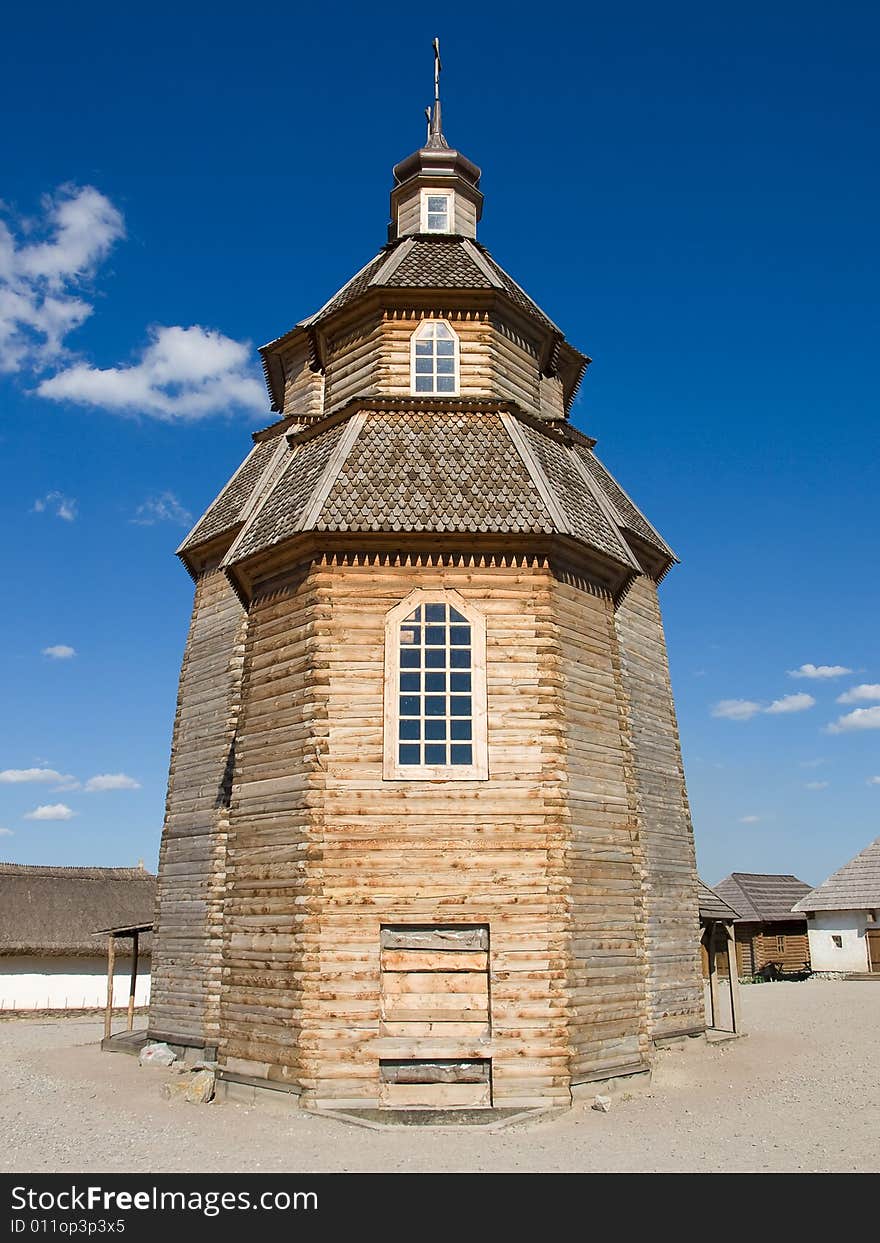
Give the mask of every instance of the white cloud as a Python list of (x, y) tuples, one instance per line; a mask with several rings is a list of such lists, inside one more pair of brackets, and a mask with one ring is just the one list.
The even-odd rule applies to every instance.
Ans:
[(739, 823), (746, 824), (754, 824), (759, 822), (761, 818), (757, 815), (751, 814), (739, 818)]
[(770, 714), (783, 714), (804, 711), (815, 705), (816, 701), (811, 695), (804, 693), (797, 693), (784, 696), (772, 702), (763, 712)]
[(815, 781), (806, 783), (804, 788), (811, 791), (818, 791), (823, 790), (829, 787), (830, 782), (826, 781)]
[(88, 793), (115, 790), (132, 790), (141, 788), (140, 783), (133, 778), (123, 773), (115, 774), (100, 774), (87, 779), (83, 789)]
[(0, 837), (10, 836), (14, 835), (12, 830), (5, 828), (0, 828)]
[(711, 713), (713, 717), (741, 721), (747, 721), (761, 710), (761, 704), (752, 701), (740, 699), (721, 700), (713, 706)]
[(264, 386), (252, 372), (250, 345), (230, 339), (216, 331), (196, 326), (154, 326), (150, 331), (150, 341), (138, 361), (129, 366), (100, 369), (85, 363), (74, 364), (40, 383), (37, 393), (55, 401), (68, 401), (127, 415), (147, 414), (166, 421), (194, 420), (216, 414), (231, 414), (241, 410), (259, 414), (267, 409)]
[(185, 527), (192, 526), (192, 515), (181, 503), (173, 492), (165, 492), (158, 496), (149, 498), (140, 505), (135, 512), (135, 516), (130, 520), (133, 524), (148, 526), (161, 522), (169, 522)]
[(836, 702), (842, 704), (849, 704), (868, 701), (875, 701), (880, 700), (880, 684), (860, 684), (843, 693), (837, 698)]
[(41, 654), (52, 659), (59, 660), (64, 660), (72, 658), (76, 655), (75, 649), (71, 646), (63, 644), (59, 644), (43, 648)]
[(37, 806), (33, 811), (25, 814), (24, 819), (38, 821), (66, 821), (72, 819), (76, 813), (64, 803)]
[(867, 708), (860, 708), (842, 716), (834, 723), (828, 725), (825, 732), (832, 734), (837, 734), (868, 729), (880, 729), (880, 705)]
[(65, 185), (42, 201), (42, 218), (34, 222), (0, 220), (0, 372), (15, 373), (26, 367), (41, 370), (65, 356), (64, 339), (92, 314), (92, 304), (80, 295), (95, 269), (125, 232), (122, 215), (105, 196), (92, 186)]
[(875, 775), (867, 779), (867, 784), (880, 786), (880, 775)]
[(67, 783), (73, 780), (70, 776), (64, 775), (53, 769), (42, 767), (35, 767), (26, 769), (9, 769), (0, 771), (0, 784), (42, 783), (47, 784)]
[(51, 491), (41, 498), (36, 499), (33, 506), (33, 512), (39, 513), (50, 511), (54, 513), (56, 517), (68, 522), (74, 522), (77, 516), (78, 503), (76, 499), (68, 497), (58, 491)]
[(851, 673), (851, 669), (838, 665), (818, 665), (807, 663), (802, 665), (797, 669), (788, 671), (788, 675), (795, 678), (824, 679), (836, 678)]

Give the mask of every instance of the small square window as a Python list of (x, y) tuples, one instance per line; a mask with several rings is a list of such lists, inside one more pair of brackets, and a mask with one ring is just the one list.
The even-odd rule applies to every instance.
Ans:
[(470, 741), (472, 738), (472, 723), (470, 719), (453, 719), (450, 723), (450, 735), (452, 740), (459, 741)]
[(433, 603), (425, 605), (425, 620), (430, 623), (444, 623), (446, 620), (446, 606), (442, 604)]
[(426, 744), (424, 749), (425, 751), (425, 765), (444, 766), (447, 762), (447, 748), (445, 744)]
[(400, 684), (401, 692), (419, 692), (421, 689), (421, 673), (401, 673)]
[(472, 745), (452, 745), (450, 749), (451, 751), (451, 762), (455, 765), (470, 765), (472, 762)]
[(450, 715), (454, 717), (461, 716), (471, 717), (471, 696), (452, 696), (450, 702)]
[(417, 745), (407, 745), (401, 744), (399, 748), (399, 761), (401, 765), (419, 765), (421, 748)]
[(421, 724), (419, 720), (408, 719), (400, 720), (400, 739), (404, 741), (416, 741), (420, 740)]
[(447, 737), (447, 723), (445, 719), (433, 719), (425, 721), (425, 736), (426, 740), (435, 741), (445, 741)]
[[(427, 673), (425, 676), (425, 689), (427, 693), (442, 694), (446, 692), (446, 673)], [(412, 688), (404, 688), (402, 683), (401, 689), (414, 689)]]
[(401, 716), (416, 716), (420, 714), (420, 700), (418, 696), (410, 695), (400, 695), (399, 711)]
[(470, 669), (471, 663), (471, 653), (468, 647), (463, 649), (454, 649), (450, 651), (450, 664), (453, 669)]
[(426, 646), (441, 646), (445, 645), (446, 639), (446, 626), (429, 626), (426, 628), (425, 637)]
[(471, 691), (471, 677), (470, 673), (450, 673), (450, 691), (460, 693), (466, 693)]
[(421, 652), (417, 649), (411, 649), (402, 648), (400, 654), (401, 668), (418, 669), (421, 664)]
[(470, 646), (471, 638), (470, 626), (452, 626), (450, 629), (450, 643), (454, 646)]
[[(445, 668), (446, 662), (446, 648), (427, 648), (425, 651), (425, 664), (427, 668), (436, 669), (441, 669)], [(460, 654), (454, 650), (451, 654), (453, 657)], [(469, 652), (464, 654), (469, 656)], [(454, 659), (451, 663), (455, 664)]]
[(425, 701), (425, 715), (434, 717), (441, 716), (445, 716), (446, 708), (446, 700), (445, 696), (426, 696)]

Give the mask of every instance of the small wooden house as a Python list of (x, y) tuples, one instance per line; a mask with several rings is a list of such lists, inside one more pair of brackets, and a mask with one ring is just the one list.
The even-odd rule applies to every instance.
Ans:
[(754, 975), (773, 963), (785, 972), (798, 972), (811, 964), (806, 918), (793, 910), (794, 904), (810, 890), (806, 883), (791, 875), (732, 873), (714, 886), (715, 893), (738, 912), (734, 928), (740, 976)]
[(589, 361), (477, 239), (483, 204), (479, 169), (444, 138), (437, 99), (425, 145), (395, 167), (388, 241), (338, 293), (261, 350), (274, 422), (254, 434), (251, 451), (178, 550), (196, 588), (180, 683), (161, 856), (150, 1035), (177, 1044), (218, 1049), (220, 1087), (252, 1097), (256, 1089), (297, 1094), (310, 1106), (433, 1108), (565, 1104), (579, 1085), (648, 1068), (655, 1042), (705, 1029), (694, 847), (657, 593), (675, 554), (594, 453), (595, 441), (569, 421)]
[[(156, 877), (142, 868), (46, 867), (0, 863), (0, 1010), (62, 1009), (66, 1010), (104, 1008), (107, 992), (106, 940), (96, 935), (98, 929), (151, 922), (156, 894)], [(143, 1007), (149, 1001), (150, 977), (150, 943), (146, 941), (137, 973), (136, 1004)], [(116, 959), (114, 978), (118, 997), (128, 997), (131, 959), (122, 952)]]
[(794, 910), (806, 916), (812, 967), (816, 972), (880, 973), (880, 838), (878, 838), (819, 886), (811, 890), (795, 904)]

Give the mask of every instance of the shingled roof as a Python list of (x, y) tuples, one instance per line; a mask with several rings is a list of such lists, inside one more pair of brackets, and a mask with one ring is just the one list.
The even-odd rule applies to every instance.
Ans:
[(791, 920), (794, 904), (810, 890), (810, 886), (793, 875), (732, 873), (713, 887), (717, 895), (739, 912), (739, 922), (767, 922)]
[[(497, 289), (519, 308), (546, 328), (562, 336), (561, 331), (539, 306), (497, 263), (486, 249), (474, 240), (458, 236), (428, 234), (405, 237), (386, 246), (315, 313), (295, 326), (315, 326), (349, 305), (371, 289)], [(262, 348), (270, 349), (291, 334), (287, 333)]]
[(289, 434), (289, 456), (276, 468), (262, 496), (251, 507), (223, 563), (229, 568), (304, 531), (513, 533), (567, 536), (591, 547), (629, 574), (641, 572), (623, 534), (624, 523), (608, 495), (583, 464), (568, 432), (518, 417), (496, 402), (408, 398), (377, 399), (355, 404), (350, 411)]
[[(100, 929), (128, 927), (152, 923), (157, 877), (141, 868), (67, 867), (32, 866), (0, 863), (0, 955), (20, 954), (37, 955), (90, 955), (103, 953), (103, 940), (94, 933)], [(144, 951), (150, 952), (148, 939)]]
[(698, 877), (698, 896), (699, 914), (701, 918), (729, 922), (734, 921), (739, 917), (739, 913), (720, 897), (717, 893)]
[(794, 909), (798, 911), (880, 909), (880, 838), (877, 838), (845, 865), (830, 876), (824, 883), (813, 889), (795, 905)]

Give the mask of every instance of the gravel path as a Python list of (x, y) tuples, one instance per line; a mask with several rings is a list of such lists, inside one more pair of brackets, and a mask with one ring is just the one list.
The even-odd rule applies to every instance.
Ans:
[(9, 1172), (441, 1171), (452, 1170), (543, 1171), (877, 1171), (880, 1166), (880, 1074), (880, 982), (811, 981), (742, 988), (747, 1040), (664, 1055), (649, 1094), (627, 1099), (616, 1097), (610, 1114), (601, 1114), (582, 1104), (554, 1119), (498, 1131), (430, 1129), (375, 1131), (298, 1112), (228, 1103), (197, 1106), (162, 1099), (159, 1086), (171, 1072), (139, 1068), (134, 1057), (99, 1053), (100, 1024), (88, 1019), (21, 1019), (0, 1021), (0, 1169)]

